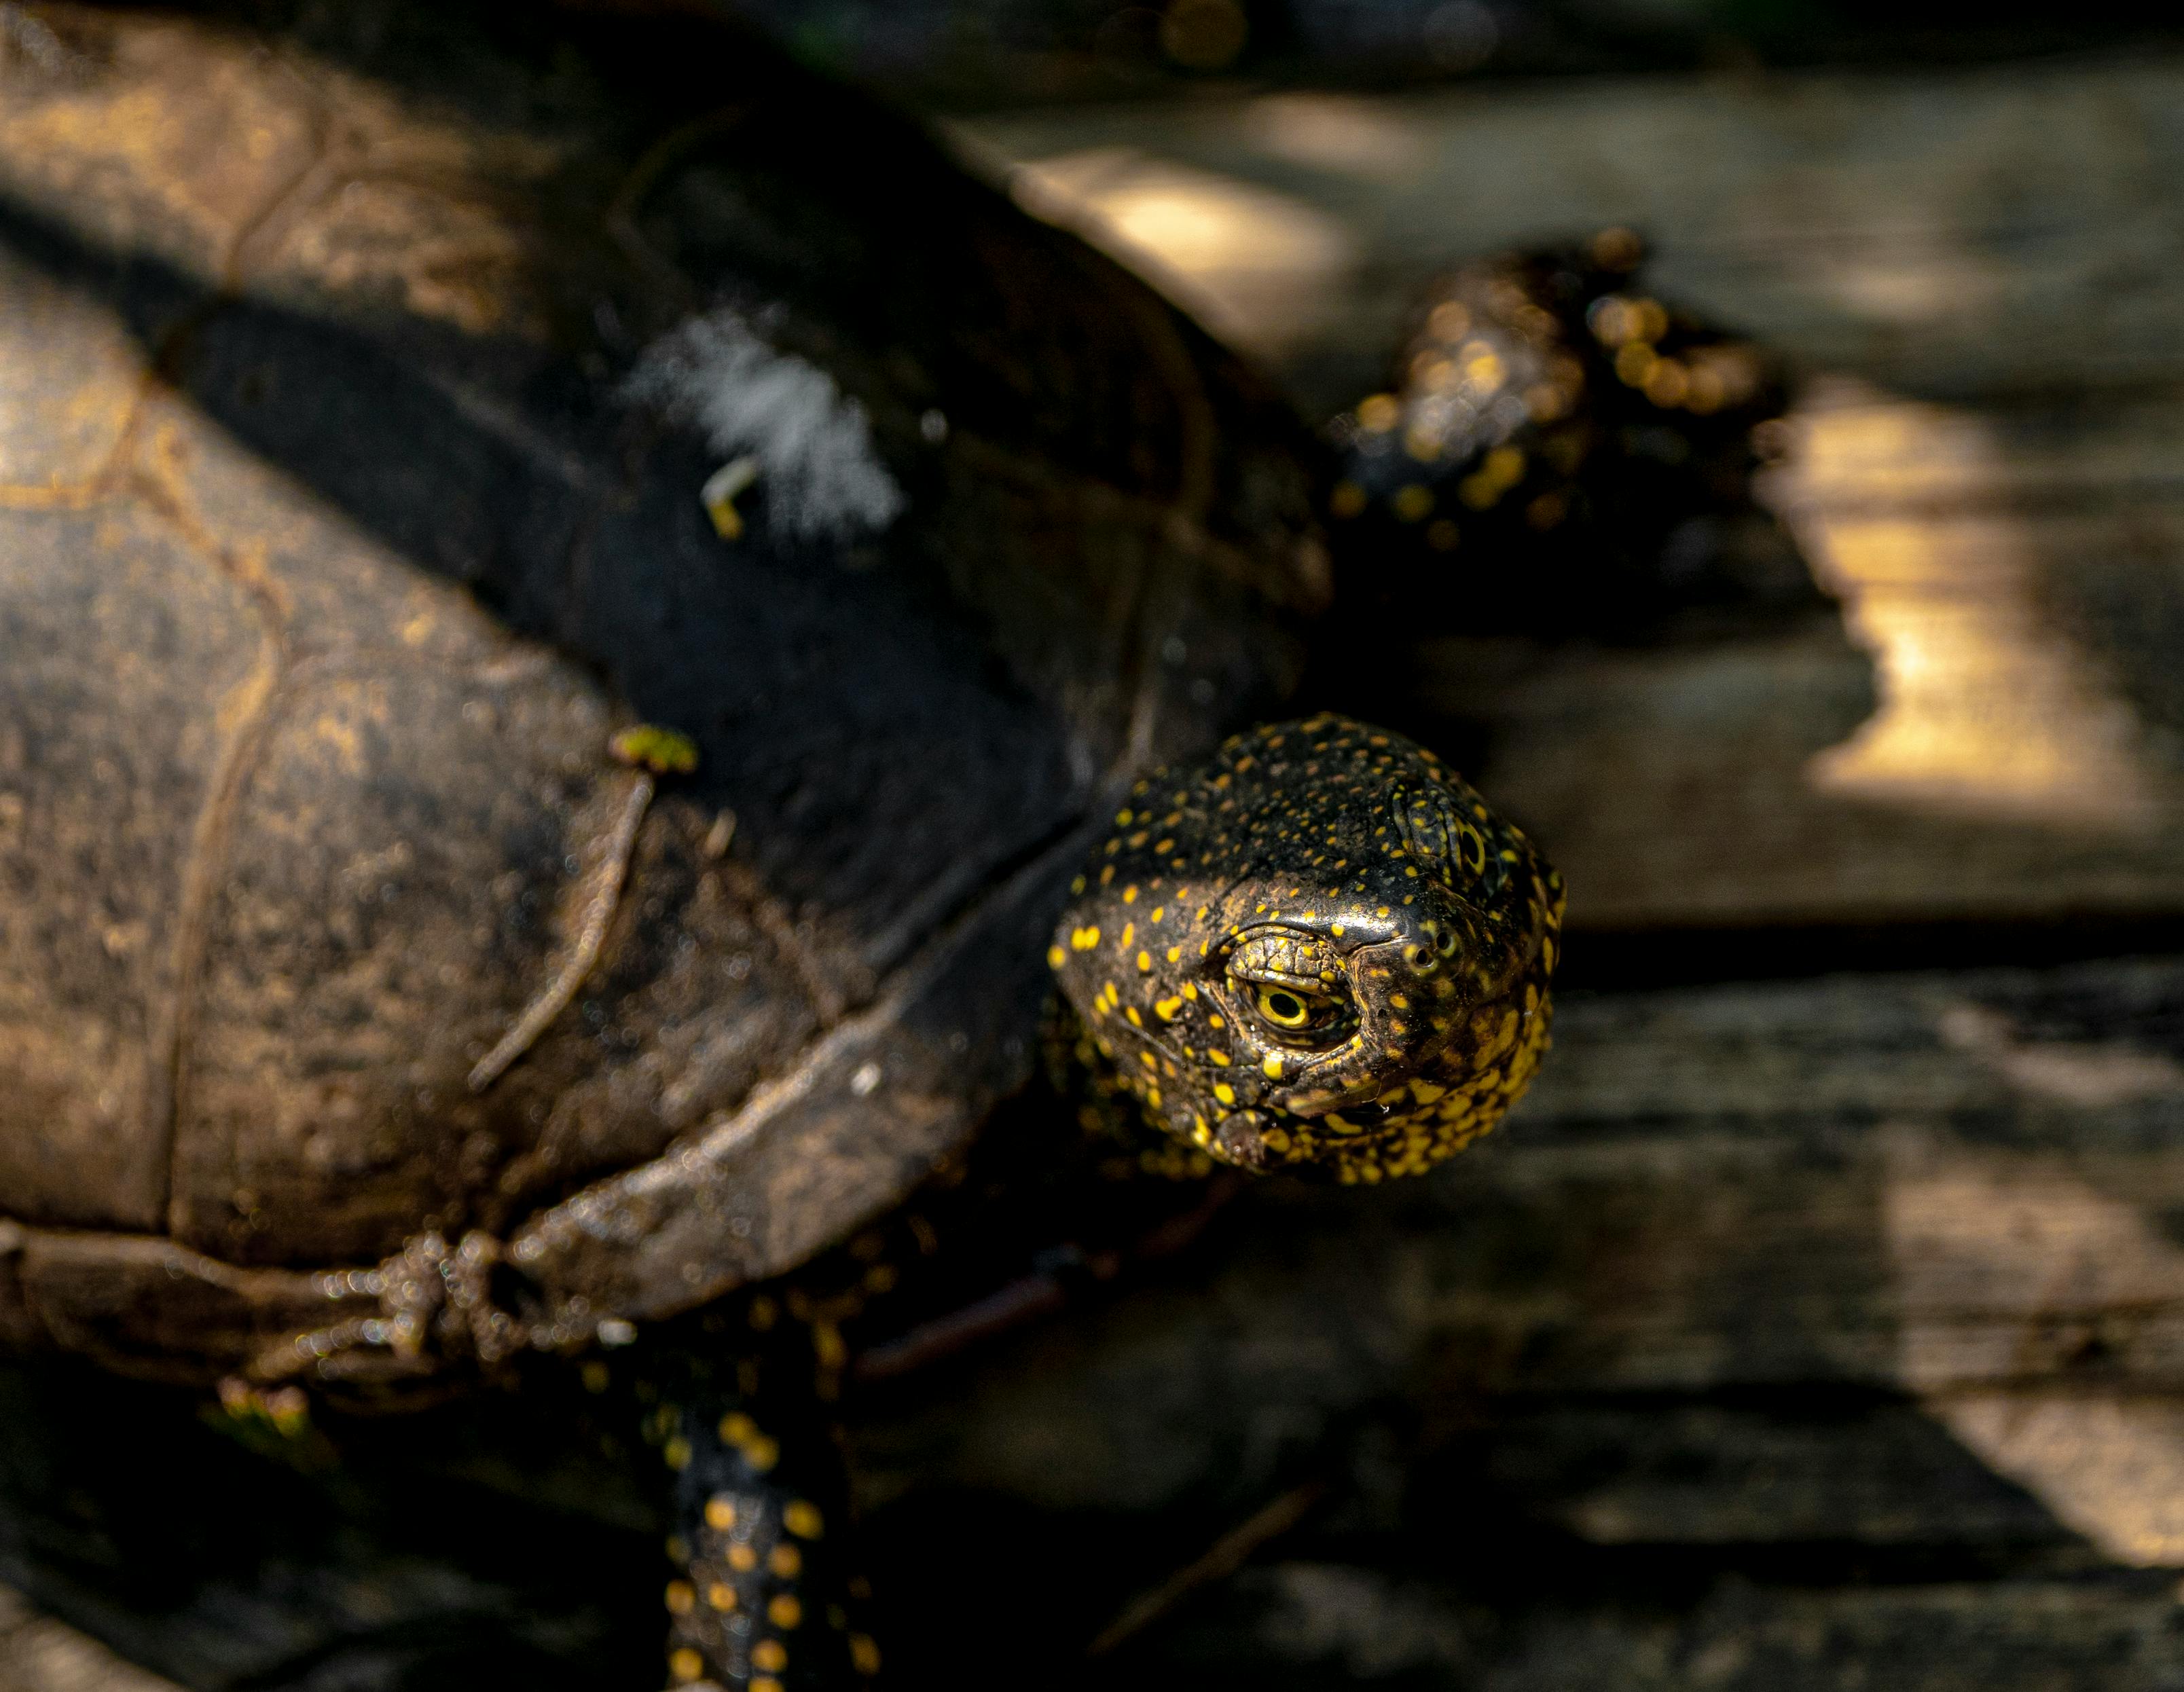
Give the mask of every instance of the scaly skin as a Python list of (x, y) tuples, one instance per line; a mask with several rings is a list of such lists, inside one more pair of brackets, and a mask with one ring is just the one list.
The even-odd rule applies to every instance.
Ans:
[[(880, 1378), (974, 1336), (1011, 1325), (1117, 1275), (1128, 1261), (1194, 1234), (1218, 1198), (1196, 1181), (1145, 1180), (1137, 1148), (1150, 1141), (1171, 1155), (1155, 1174), (1203, 1177), (1209, 1160), (1130, 1120), (1084, 1134), (1056, 1133), (1056, 1098), (1040, 1090), (994, 1122), (965, 1160), (944, 1166), (907, 1205), (788, 1277), (755, 1287), (644, 1335), (630, 1352), (586, 1361), (585, 1383), (640, 1423), (666, 1487), (666, 1683), (672, 1688), (748, 1688), (749, 1692), (855, 1692), (883, 1677), (836, 1423), (844, 1392), (877, 1361)], [(259, 1423), (282, 1413), (278, 1404), (240, 1406)]]
[(1518, 832), (1425, 748), (1341, 716), (1324, 715), (1234, 737), (1201, 770), (1146, 777), (1075, 889), (1048, 958), (1102, 1062), (1105, 1083), (1134, 1095), (1149, 1122), (1217, 1158), (1251, 1169), (1318, 1165), (1351, 1182), (1421, 1172), (1490, 1129), (1525, 1088), (1546, 1047), (1563, 897), (1561, 879)]

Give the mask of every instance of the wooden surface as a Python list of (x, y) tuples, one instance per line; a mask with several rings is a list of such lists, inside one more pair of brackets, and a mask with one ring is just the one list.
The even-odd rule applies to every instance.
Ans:
[(127, 1664), (96, 1641), (57, 1621), (37, 1614), (11, 1589), (0, 1586), (0, 1692), (179, 1692), (171, 1684)]
[(1331, 94), (1034, 113), (978, 120), (960, 130), (972, 153), (1023, 170), (1022, 198), (1068, 216), (1080, 208), (1180, 282), (1234, 338), (1274, 354), (1321, 409), (1347, 402), (1387, 356), (1390, 327), (1421, 279), (1456, 258), (1501, 246), (1622, 223), (1644, 231), (1657, 249), (1659, 287), (1815, 363), (1926, 398), (1984, 398), (1997, 391), (2148, 386), (2184, 379), (2174, 267), (2184, 253), (2184, 69), (2170, 59), (2012, 64), (1936, 73), (1788, 74), (1494, 85), (1393, 100)]
[(1175, 1567), (1306, 1477), (1329, 1477), (1335, 1497), (1234, 1577), (1198, 1594), (1117, 1661), (1165, 1684), (1209, 1656), (1273, 1685), (1365, 1683), (1381, 1662), (1461, 1687), (2172, 1687), (2184, 1662), (2184, 960), (2139, 959), (2053, 968), (1936, 971), (1579, 996), (1564, 1013), (1555, 1060), (1506, 1138), (1371, 1211), (1297, 1190), (1262, 1194), (1178, 1277), (896, 1402), (861, 1430), (881, 1526), (972, 1519), (1002, 1498), (1026, 1510), (1006, 1550), (976, 1533), (946, 1545), (948, 1579), (1009, 1589), (1013, 1561), (1048, 1567), (1121, 1516), (1162, 1523)]
[[(1115, 1686), (1575, 1688), (2156, 1692), (2184, 1675), (2184, 64), (2085, 62), (1892, 77), (1591, 81), (1383, 101), (1305, 97), (983, 120), (966, 144), (1017, 167), (1027, 200), (1117, 238), (1328, 409), (1372, 385), (1409, 290), (1439, 264), (1514, 239), (1635, 223), (1656, 242), (1659, 288), (1769, 340), (1806, 373), (1793, 456), (1769, 491), (1843, 610), (1796, 626), (1610, 650), (1412, 629), (1388, 648), (1391, 696), (1483, 752), (1481, 782), (1535, 827), (1573, 883), (1572, 991), (1541, 1084), (1498, 1138), (1428, 1181), (1363, 1196), (1269, 1184), (1232, 1209), (1190, 1255), (1109, 1298), (868, 1394), (852, 1411), (890, 1653), (913, 1684), (1021, 1685), (1023, 1677)], [(91, 1686), (21, 1662), (0, 1688)]]
[(1409, 301), (1435, 270), (1499, 245), (1629, 225), (1653, 243), (1647, 285), (1768, 342), (1804, 375), (1790, 460), (1767, 490), (1843, 614), (1796, 633), (1639, 653), (1466, 640), (1461, 629), (1395, 631), (1378, 661), (1406, 677), (1410, 727), (1485, 749), (1474, 773), (1551, 849), (1571, 880), (1573, 923), (1596, 929), (2176, 916), (2184, 902), (2184, 64), (2162, 62), (2021, 65), (1935, 75), (1585, 81), (1377, 101), (1329, 94), (986, 120), (961, 131), (961, 145), (1032, 206), (1135, 260), (1279, 370), (1322, 416), (1376, 387)]
[[(1112, 242), (1278, 365), (1322, 412), (1373, 387), (1409, 291), (1446, 261), (1512, 241), (1630, 223), (1653, 240), (1660, 291), (1767, 339), (1802, 372), (1791, 456), (1766, 488), (1841, 615), (1619, 649), (1403, 631), (1384, 654), (1397, 705), (1480, 752), (1480, 783), (1530, 823), (1571, 878), (1574, 974), (1553, 1057), (1505, 1137), (1421, 1187), (1360, 1206), (1295, 1191), (1259, 1193), (1184, 1274), (872, 1410), (861, 1432), (880, 1528), (911, 1567), (915, 1522), (968, 1520), (946, 1579), (1010, 1596), (1009, 1561), (1047, 1569), (1128, 1521), (1156, 1523), (1177, 1571), (1308, 1480), (1328, 1500), (1115, 1651), (1115, 1684), (1407, 1684), (1485, 1688), (2175, 1688), (2184, 1666), (2184, 64), (2083, 63), (1923, 75), (1568, 84), (1386, 102), (1301, 98), (986, 120), (966, 145), (1012, 168), (1026, 202)], [(1078, 1606), (1084, 1638), (1127, 1606), (1114, 1579)]]

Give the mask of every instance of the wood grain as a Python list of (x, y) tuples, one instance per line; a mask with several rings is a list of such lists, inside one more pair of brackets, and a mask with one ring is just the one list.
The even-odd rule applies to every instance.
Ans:
[(1863, 1673), (1889, 1686), (2164, 1687), (2184, 1666), (2173, 1598), (2184, 1564), (2184, 959), (2155, 958), (2071, 966), (1849, 976), (1574, 996), (1540, 1083), (1497, 1142), (1365, 1207), (1303, 1188), (1262, 1188), (1176, 1277), (983, 1356), (956, 1379), (895, 1394), (858, 1428), (876, 1524), (922, 1599), (907, 1533), (1012, 1504), (1011, 1539), (928, 1545), (949, 1578), (995, 1583), (1124, 1521), (1162, 1523), (1177, 1564), (1306, 1474), (1338, 1475), (1342, 1500), (1141, 1644), (1146, 1673), (1220, 1651), (1266, 1675), (1360, 1678), (1386, 1654), (1463, 1685), (1838, 1686)]
[(1579, 931), (2174, 917), (2184, 903), (2184, 286), (2177, 209), (2184, 65), (2159, 60), (1886, 75), (1630, 80), (1386, 99), (1302, 95), (983, 119), (962, 141), (1036, 210), (1086, 231), (1270, 360), (1322, 415), (1376, 385), (1414, 291), (1451, 260), (1509, 243), (1633, 224), (1655, 244), (1648, 285), (1761, 337), (1805, 374), (1786, 465), (1761, 487), (1841, 610), (1802, 627), (1623, 648), (1473, 640), (1459, 626), (1386, 630), (1361, 708), (1462, 754), (1485, 787), (1545, 843), (1568, 877)]
[(126, 1664), (101, 1645), (60, 1622), (35, 1612), (10, 1589), (0, 1587), (0, 1692), (181, 1692), (173, 1684)]
[(2176, 309), (2184, 192), (2184, 67), (2159, 58), (1877, 74), (1669, 76), (1462, 90), (1401, 98), (1306, 94), (1000, 115), (959, 127), (972, 154), (1017, 172), (1021, 196), (1177, 276), (1243, 343), (1274, 356), (1323, 412), (1376, 381), (1401, 312), (1420, 281), (1454, 258), (1620, 223), (1643, 230), (1657, 248), (1659, 287), (1811, 363), (1927, 398), (1981, 398), (2005, 390), (2144, 387), (2184, 379), (2184, 326)]

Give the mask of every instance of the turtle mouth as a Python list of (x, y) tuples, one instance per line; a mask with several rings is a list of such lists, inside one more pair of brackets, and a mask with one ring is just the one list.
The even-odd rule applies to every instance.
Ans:
[(1268, 1132), (1274, 1127), (1272, 1118), (1261, 1110), (1248, 1108), (1231, 1112), (1221, 1121), (1214, 1134), (1221, 1156), (1236, 1166), (1257, 1172), (1264, 1172), (1282, 1160), (1275, 1148), (1268, 1143)]

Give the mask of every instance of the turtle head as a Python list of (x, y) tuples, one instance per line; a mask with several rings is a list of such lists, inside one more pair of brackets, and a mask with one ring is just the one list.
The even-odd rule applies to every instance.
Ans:
[(1223, 1160), (1255, 1169), (1318, 1166), (1349, 1182), (1423, 1172), (1490, 1128), (1524, 1089), (1547, 1044), (1549, 980), (1557, 956), (1563, 883), (1528, 842), (1428, 749), (1339, 715), (1258, 728), (1228, 742), (1200, 769), (1156, 772), (1140, 782), (1079, 880), (1048, 958), (1084, 1027), (1106, 1080), (1136, 1096), (1150, 1122)]

